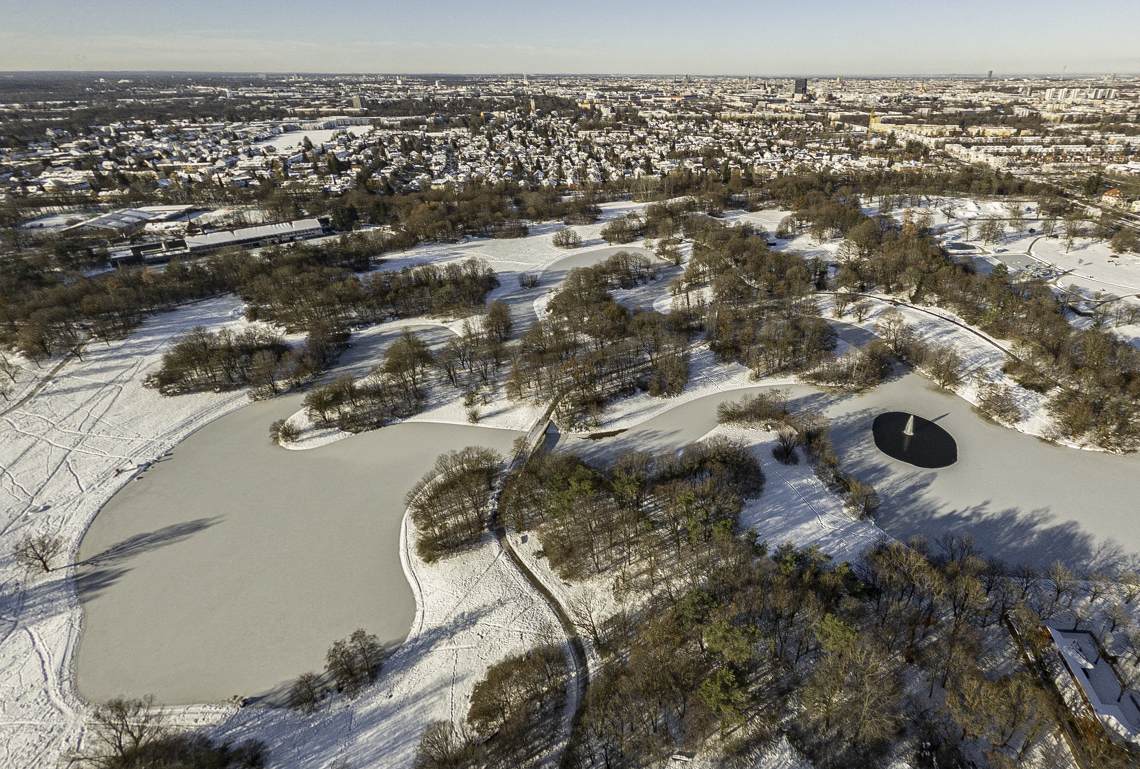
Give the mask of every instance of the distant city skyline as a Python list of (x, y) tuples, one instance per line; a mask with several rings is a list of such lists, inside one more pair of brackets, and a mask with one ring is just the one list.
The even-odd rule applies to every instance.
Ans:
[(883, 0), (864, 5), (815, 0), (798, 3), (729, 0), (710, 6), (673, 0), (544, 4), (514, 0), (440, 0), (431, 4), (335, 0), (321, 4), (281, 0), (268, 11), (264, 5), (204, 0), (190, 4), (159, 0), (40, 0), (36, 3), (0, 0), (0, 70), (159, 71), (488, 74), (493, 73), (880, 76), (984, 75), (991, 69), (996, 77), (1024, 75), (1140, 74), (1140, 48), (1134, 41), (1140, 25), (1140, 4), (1126, 0), (1105, 0), (1076, 7), (1058, 0), (1011, 0), (998, 4), (975, 0), (936, 5)]

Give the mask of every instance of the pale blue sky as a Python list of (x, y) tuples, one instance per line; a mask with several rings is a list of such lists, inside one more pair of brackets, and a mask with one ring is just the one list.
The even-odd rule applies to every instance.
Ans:
[(1133, 0), (1062, 1), (1058, 0), (863, 0), (745, 1), (741, 0), (530, 2), (524, 0), (405, 2), (354, 0), (247, 2), (240, 0), (0, 0), (0, 70), (192, 70), (277, 72), (746, 74), (858, 74), (1057, 73), (1067, 64), (1069, 73), (1140, 73), (1140, 2)]

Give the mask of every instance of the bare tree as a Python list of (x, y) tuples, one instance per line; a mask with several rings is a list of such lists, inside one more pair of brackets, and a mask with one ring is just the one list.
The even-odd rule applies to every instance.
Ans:
[(1134, 571), (1124, 571), (1118, 578), (1118, 583), (1125, 593), (1125, 604), (1131, 604), (1140, 594), (1140, 577)]
[(576, 626), (588, 634), (595, 648), (601, 651), (602, 643), (598, 613), (595, 608), (598, 601), (597, 591), (591, 590), (581, 594), (568, 603), (568, 609), (572, 620)]
[(1005, 232), (1004, 223), (999, 218), (992, 216), (985, 218), (979, 227), (978, 235), (988, 245), (998, 242), (1004, 236)]
[(310, 715), (316, 712), (324, 692), (324, 688), (320, 676), (314, 672), (307, 672), (298, 677), (290, 689), (289, 696), (289, 704), (291, 708)]
[(2, 374), (14, 383), (19, 375), (23, 370), (21, 366), (8, 358), (3, 352), (0, 352), (0, 374)]
[(46, 573), (51, 571), (51, 562), (62, 552), (63, 546), (62, 539), (56, 536), (48, 535), (34, 535), (28, 534), (17, 543), (13, 550), (13, 555), (19, 564), (30, 570), (38, 568)]
[(799, 442), (799, 436), (796, 430), (790, 427), (782, 427), (777, 429), (777, 444), (773, 449), (773, 456), (781, 463), (787, 465), (798, 464), (798, 458), (795, 449)]
[(1006, 205), (1009, 216), (1009, 222), (1014, 231), (1019, 235), (1023, 234), (1025, 227), (1024, 208), (1018, 203), (1011, 203)]
[(270, 442), (276, 444), (283, 444), (295, 442), (299, 436), (299, 430), (290, 422), (286, 419), (279, 419), (270, 424)]
[(939, 386), (945, 389), (952, 389), (961, 383), (964, 360), (954, 347), (949, 345), (933, 345), (929, 349), (924, 366)]
[(853, 298), (851, 294), (847, 292), (837, 292), (834, 297), (834, 314), (836, 318), (841, 318), (845, 315), (847, 308), (851, 305)]
[(337, 690), (351, 697), (357, 696), (367, 684), (375, 680), (379, 673), (383, 657), (383, 650), (375, 635), (368, 634), (362, 629), (357, 629), (348, 639), (336, 641), (326, 654), (326, 670), (334, 682)]
[(153, 694), (140, 699), (117, 698), (109, 701), (96, 709), (94, 715), (93, 741), (75, 757), (80, 765), (104, 769), (113, 769), (120, 766), (136, 765), (125, 761), (137, 756), (148, 746), (168, 737), (170, 733), (162, 713), (155, 707)]
[(1066, 252), (1070, 251), (1076, 239), (1081, 233), (1083, 218), (1080, 213), (1075, 211), (1065, 216), (1065, 230)]

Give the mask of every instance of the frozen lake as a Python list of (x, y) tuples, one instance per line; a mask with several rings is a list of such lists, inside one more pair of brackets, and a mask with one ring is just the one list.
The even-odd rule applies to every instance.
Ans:
[(391, 647), (405, 639), (416, 608), (399, 559), (398, 546), (404, 495), (445, 450), (480, 444), (508, 453), (517, 432), (462, 425), (419, 423), (399, 424), (308, 451), (289, 451), (268, 443), (268, 424), (299, 409), (302, 396), (293, 395), (273, 401), (251, 404), (203, 428), (176, 447), (173, 454), (123, 489), (102, 509), (80, 545), (77, 588), (85, 610), (83, 634), (76, 662), (77, 690), (90, 701), (152, 693), (167, 705), (219, 701), (232, 697), (279, 693), (301, 672), (321, 669), (330, 643), (363, 626)]
[[(1019, 432), (989, 423), (976, 415), (966, 401), (939, 390), (918, 375), (907, 374), (867, 394), (830, 396), (808, 386), (790, 386), (795, 408), (820, 410), (832, 420), (833, 435), (844, 468), (874, 485), (884, 499), (876, 523), (896, 539), (923, 533), (933, 542), (945, 532), (972, 532), (986, 553), (1013, 563), (1026, 561), (1043, 568), (1060, 559), (1082, 572), (1101, 569), (1112, 571), (1138, 564), (1140, 552), (1140, 457), (1114, 455), (1055, 446)], [(676, 449), (704, 435), (715, 426), (716, 405), (765, 388), (759, 387), (705, 397), (682, 405), (614, 437), (593, 441), (561, 436), (556, 447), (590, 456), (613, 456), (625, 449), (656, 451)], [(934, 470), (920, 469), (886, 456), (875, 447), (871, 427), (876, 416), (886, 411), (905, 411), (930, 419), (949, 432), (958, 443), (958, 461), (949, 467)]]
[[(82, 540), (76, 585), (85, 610), (83, 634), (76, 660), (77, 689), (90, 701), (149, 694), (168, 704), (222, 701), (236, 695), (277, 700), (298, 674), (323, 667), (324, 653), (332, 642), (363, 626), (391, 647), (405, 639), (416, 607), (399, 560), (398, 545), (404, 494), (430, 468), (440, 452), (480, 444), (507, 454), (518, 432), (463, 425), (422, 423), (399, 424), (308, 451), (288, 451), (268, 443), (268, 424), (300, 409), (302, 394), (249, 405), (199, 430), (105, 505)], [(520, 290), (515, 273), (500, 276), (519, 331), (534, 322), (533, 300), (559, 283), (571, 268), (593, 264), (621, 250), (651, 254), (634, 246), (574, 251), (546, 268), (539, 288)], [(343, 372), (363, 377), (401, 330), (378, 328), (365, 343), (348, 350), (328, 379)], [(452, 334), (444, 327), (414, 326), (415, 332), (437, 350)], [(642, 289), (663, 290), (667, 284), (660, 281)]]

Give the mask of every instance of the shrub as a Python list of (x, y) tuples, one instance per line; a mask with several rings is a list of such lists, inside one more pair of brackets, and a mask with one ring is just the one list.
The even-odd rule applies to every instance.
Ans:
[(881, 504), (881, 499), (872, 485), (851, 477), (846, 478), (847, 492), (844, 496), (844, 500), (848, 509), (857, 519), (870, 518)]
[(552, 242), (554, 246), (561, 248), (575, 248), (580, 246), (582, 241), (581, 237), (572, 229), (567, 227), (559, 230), (554, 234)]
[(774, 424), (785, 422), (791, 415), (787, 405), (787, 392), (780, 389), (745, 396), (739, 402), (725, 402), (718, 405), (717, 412), (717, 421), (721, 424), (743, 423), (760, 425), (767, 428)]
[(777, 433), (777, 444), (773, 449), (773, 457), (782, 464), (791, 465), (798, 463), (798, 458), (795, 449), (799, 442), (799, 437), (796, 431), (788, 427), (781, 427)]

